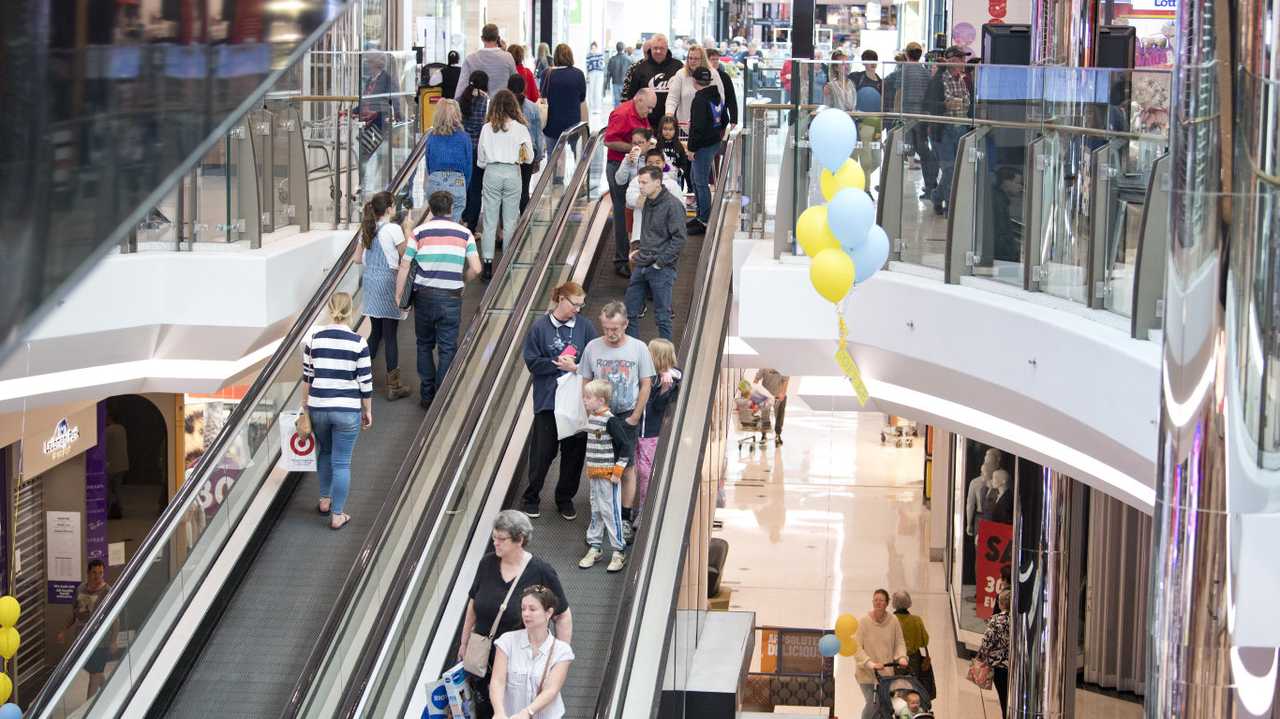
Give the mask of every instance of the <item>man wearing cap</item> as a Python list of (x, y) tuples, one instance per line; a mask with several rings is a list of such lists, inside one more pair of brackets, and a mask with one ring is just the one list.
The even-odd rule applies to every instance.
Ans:
[(692, 70), (692, 77), (696, 91), (690, 107), (690, 124), (687, 148), (692, 163), (691, 182), (697, 203), (697, 215), (688, 225), (689, 234), (705, 234), (710, 212), (711, 203), (710, 176), (712, 165), (719, 150), (724, 129), (725, 103), (713, 81), (711, 70), (704, 65)]
[[(926, 95), (926, 109), (931, 115), (959, 118), (971, 118), (971, 93), (965, 79), (964, 67), (965, 53), (963, 48), (953, 45), (945, 50), (943, 60), (932, 80)], [(960, 138), (969, 128), (964, 124), (938, 123), (933, 132), (933, 146), (941, 174), (932, 198), (933, 208), (936, 214), (945, 215), (949, 208), (945, 207), (945, 203), (949, 202), (955, 159)]]

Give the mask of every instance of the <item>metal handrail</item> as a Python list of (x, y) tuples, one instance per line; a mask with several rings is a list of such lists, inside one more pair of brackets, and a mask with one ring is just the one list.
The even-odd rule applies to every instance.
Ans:
[[(617, 716), (625, 702), (625, 692), (618, 693), (629, 686), (633, 661), (634, 644), (625, 642), (630, 627), (637, 624), (647, 599), (657, 558), (656, 546), (660, 532), (654, 530), (654, 524), (661, 524), (671, 497), (671, 480), (678, 448), (670, 430), (686, 413), (691, 393), (681, 392), (675, 412), (664, 420), (659, 445), (655, 453), (653, 476), (662, 483), (649, 496), (662, 501), (645, 515), (653, 519), (644, 523), (638, 533), (623, 582), (623, 594), (603, 678), (593, 716), (598, 719)], [(726, 200), (735, 190), (729, 190), (737, 163), (739, 132), (733, 132), (728, 140), (721, 172), (722, 183), (717, 187), (699, 262), (698, 276), (704, 279), (693, 300), (686, 328), (701, 327), (706, 318), (708, 301), (711, 295), (713, 264), (723, 240)], [(692, 377), (702, 343), (700, 333), (685, 330), (678, 356), (687, 377)], [(689, 526), (697, 504), (695, 498), (701, 482), (694, 482), (685, 527)], [(673, 604), (681, 586), (677, 580), (671, 599)], [(681, 551), (675, 561), (683, 563), (687, 552)], [(702, 432), (709, 432), (710, 414)], [(658, 682), (662, 682), (663, 672), (657, 672)]]
[[(233, 437), (238, 437), (245, 430), (261, 397), (273, 384), (284, 366), (293, 357), (295, 349), (317, 318), (353, 262), (360, 235), (358, 231), (344, 249), (317, 291), (303, 308), (298, 317), (215, 439), (212, 445), (198, 460), (189, 476), (144, 538), (117, 580), (110, 588), (28, 708), (30, 716), (38, 716), (64, 687), (75, 675), (87, 654), (98, 646), (128, 599), (137, 591), (145, 572), (162, 549), (206, 479), (216, 468)], [(391, 186), (393, 192), (398, 191), (424, 154), (428, 135), (419, 140), (409, 159), (398, 171)]]
[[(350, 674), (355, 679), (348, 682), (335, 717), (354, 717), (364, 696), (383, 646), (387, 642), (400, 608), (400, 600), (408, 600), (407, 589), (414, 573), (415, 562), (401, 562), (385, 595), (389, 599), (380, 606), (373, 624), (375, 629), (364, 644)], [(459, 485), (467, 480), (460, 472), (469, 447), (469, 440), (479, 422), (487, 402), (477, 401), (470, 406), (461, 426), (453, 430), (462, 441), (455, 442), (445, 458), (441, 476), (449, 478), (448, 483), (436, 484), (428, 499), (422, 517), (439, 517), (444, 515), (446, 504)], [(519, 344), (516, 334), (525, 313), (517, 309), (529, 307), (548, 270), (557, 242), (544, 242), (533, 264), (536, 270), (531, 272), (513, 306), (513, 310), (495, 346), (516, 348)], [(571, 188), (552, 223), (548, 237), (559, 237), (569, 215), (575, 193), (571, 190), (587, 180), (591, 163), (580, 161), (567, 188)], [(415, 529), (405, 556), (422, 558), (432, 536), (436, 533), (438, 522), (421, 522)], [(479, 386), (493, 386), (504, 366), (502, 362), (491, 361)], [(594, 135), (586, 142), (581, 157), (589, 158), (604, 136), (602, 132)]]
[[(363, 578), (376, 557), (378, 547), (392, 528), (392, 520), (405, 488), (414, 478), (421, 453), (425, 451), (429, 432), (438, 426), (456, 384), (456, 373), (449, 373), (439, 391), (441, 401), (434, 402), (411, 445), (415, 450), (405, 458), (373, 525), (383, 529), (367, 536), (319, 634), (298, 681), (281, 716), (285, 718), (297, 716), (308, 697), (352, 603), (363, 582)], [(537, 202), (549, 184), (560, 159), (571, 140), (589, 137), (589, 125), (584, 122), (574, 126), (561, 135), (531, 196), (530, 201), (511, 235), (513, 249), (515, 238), (522, 238), (528, 230)], [(458, 356), (465, 359), (479, 342), (480, 326), (478, 322), (472, 324), (459, 348)], [(424, 517), (439, 516), (443, 507), (443, 498), (435, 505), (440, 486), (436, 486), (428, 500)], [(473, 402), (463, 420), (462, 427), (473, 427), (482, 407), (481, 402)], [(482, 309), (496, 301), (499, 283), (490, 283), (481, 302)], [(502, 276), (518, 252), (504, 252), (494, 275)], [(512, 311), (501, 337), (506, 340), (519, 323), (519, 313)], [(495, 363), (488, 363), (480, 386), (490, 386), (498, 368)], [(519, 295), (521, 301), (537, 284), (537, 273), (531, 273)], [(461, 442), (455, 441), (445, 462), (461, 461)], [(470, 432), (450, 427), (450, 435), (456, 439), (470, 437)], [(569, 202), (565, 201), (552, 226), (564, 220)], [(539, 261), (554, 243), (545, 243), (539, 252)], [(375, 631), (382, 626), (382, 612), (374, 622)], [(580, 162), (576, 173), (585, 172), (586, 163)], [(466, 367), (466, 361), (454, 363), (454, 367)], [(508, 346), (501, 339), (496, 346)], [(393, 583), (401, 577), (399, 569)], [(566, 201), (573, 193), (566, 192)]]

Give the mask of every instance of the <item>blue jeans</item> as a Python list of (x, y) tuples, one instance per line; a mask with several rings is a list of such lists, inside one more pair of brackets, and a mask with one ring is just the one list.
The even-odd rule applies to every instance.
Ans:
[(933, 145), (937, 164), (941, 170), (939, 182), (934, 190), (932, 199), (935, 206), (940, 205), (950, 200), (954, 170), (959, 141), (968, 128), (957, 125), (945, 125), (942, 130), (941, 140)]
[(636, 268), (631, 274), (630, 283), (625, 293), (625, 302), (629, 321), (627, 333), (639, 339), (638, 328), (640, 311), (645, 305), (646, 291), (650, 292), (654, 300), (654, 317), (659, 336), (668, 340), (672, 340), (672, 295), (676, 272), (675, 267), (665, 267), (658, 269), (652, 266)]
[(711, 206), (710, 175), (713, 164), (720, 148), (720, 143), (718, 142), (713, 145), (696, 150), (693, 159), (691, 173), (691, 181), (697, 204), (697, 219), (704, 223), (708, 222)]
[(613, 83), (612, 86), (612, 91), (613, 105), (616, 106), (622, 103), (621, 99), (623, 88), (623, 84)]
[(448, 192), (453, 198), (451, 218), (453, 222), (460, 222), (467, 199), (467, 189), (465, 175), (456, 171), (438, 171), (429, 173), (427, 179), (427, 195), (429, 200), (431, 194), (440, 191)]
[(317, 459), (317, 472), (319, 483), (319, 493), (321, 497), (331, 497), (331, 513), (342, 514), (349, 491), (351, 459), (361, 426), (361, 415), (360, 411), (316, 409), (308, 410), (318, 446)]
[[(461, 295), (446, 290), (418, 287), (415, 292), (414, 307), (418, 370), (420, 381), (420, 399), (425, 402), (431, 402), (443, 382), (457, 349), (462, 303)], [(434, 356), (438, 347), (438, 361)]]

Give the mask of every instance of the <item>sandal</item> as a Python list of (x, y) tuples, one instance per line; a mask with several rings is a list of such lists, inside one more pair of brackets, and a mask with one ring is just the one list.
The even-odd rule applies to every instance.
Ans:
[(327, 515), (330, 513), (331, 505), (331, 498), (323, 497), (319, 499), (318, 512), (323, 515)]
[(339, 530), (345, 527), (351, 520), (350, 516), (344, 513), (331, 515), (333, 520), (337, 520), (336, 524), (331, 521), (330, 529), (334, 530)]

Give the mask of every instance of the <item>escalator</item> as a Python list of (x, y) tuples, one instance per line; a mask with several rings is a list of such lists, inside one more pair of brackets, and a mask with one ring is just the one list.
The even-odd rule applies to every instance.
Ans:
[[(352, 262), (359, 243), (353, 238), (179, 493), (146, 538), (27, 712), (30, 717), (101, 716), (206, 716), (214, 705), (222, 712), (242, 716), (274, 715), (285, 706), (316, 638), (316, 630), (345, 595), (345, 579), (365, 572), (364, 560), (382, 541), (381, 513), (411, 489), (400, 465), (422, 453), (448, 452), (457, 440), (450, 417), (470, 409), (485, 356), (495, 351), (493, 328), (506, 324), (511, 298), (520, 295), (531, 263), (571, 201), (564, 178), (578, 171), (565, 149), (567, 141), (585, 141), (588, 128), (583, 124), (569, 130), (551, 154), (517, 226), (510, 233), (494, 279), (486, 289), (471, 288), (464, 298), (465, 331), (449, 375), (426, 416), (413, 399), (392, 404), (374, 393), (374, 427), (362, 433), (353, 456), (353, 480), (347, 511), (354, 519), (341, 531), (333, 532), (315, 509), (316, 495), (307, 475), (277, 468), (281, 448), (277, 422), (281, 412), (298, 408), (301, 398), (301, 343), (309, 328), (321, 320), (324, 304), (334, 291), (351, 291), (359, 302), (360, 267)], [(392, 191), (409, 190), (417, 207), (426, 206), (420, 184), (410, 183), (427, 147), (423, 137), (394, 179)], [(109, 656), (101, 690), (86, 696), (83, 679), (87, 666)], [(227, 475), (234, 479), (233, 488), (207, 511), (199, 496)], [(399, 337), (402, 348), (414, 347), (413, 323), (403, 322)], [(413, 385), (413, 352), (404, 352), (400, 370)]]
[(353, 4), (334, 0), (298, 0), (288, 3), (198, 0), (141, 6), (137, 3), (19, 0), (5, 4), (5, 21), (0, 27), (6, 60), (0, 64), (2, 104), (11, 110), (0, 134), (0, 218), (6, 236), (7, 260), (0, 284), (0, 300), (9, 310), (0, 320), (0, 361), (38, 318), (159, 202), (163, 196)]
[[(447, 466), (429, 470), (444, 475), (424, 503), (423, 522), (395, 530), (411, 560), (369, 575), (378, 577), (353, 593), (346, 614), (335, 614), (327, 624), (284, 716), (317, 717), (422, 717), (428, 684), (456, 660), (457, 639), (476, 566), (489, 547), (492, 517), (502, 508), (514, 505), (524, 480), (523, 459), (532, 416), (529, 375), (520, 356), (518, 340), (550, 304), (551, 288), (570, 278), (585, 285), (588, 295), (586, 316), (595, 318), (604, 303), (621, 297), (625, 282), (613, 274), (609, 203), (602, 187), (569, 209), (583, 221), (566, 225), (534, 269), (538, 281), (529, 283), (517, 306), (520, 320), (504, 336), (511, 349), (490, 359), (496, 391), (463, 429), (475, 437), (463, 453), (446, 458)], [(734, 132), (727, 145), (706, 237), (692, 237), (681, 256), (675, 293), (675, 337), (686, 380), (660, 440), (644, 522), (631, 549), (625, 572), (609, 575), (600, 566), (585, 572), (576, 566), (584, 551), (585, 511), (571, 523), (549, 513), (534, 521), (534, 553), (557, 569), (573, 612), (573, 646), (577, 658), (562, 694), (571, 717), (648, 713), (658, 700), (686, 552), (692, 552), (689, 529), (698, 500), (701, 464), (712, 425), (720, 359), (731, 305), (731, 247), (740, 209), (738, 137)], [(584, 149), (594, 177), (604, 164), (604, 148), (592, 143)], [(544, 506), (554, 506), (547, 487)]]

